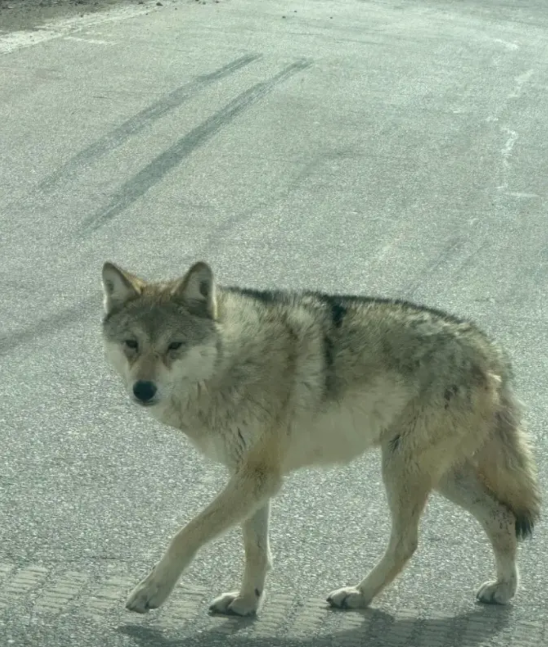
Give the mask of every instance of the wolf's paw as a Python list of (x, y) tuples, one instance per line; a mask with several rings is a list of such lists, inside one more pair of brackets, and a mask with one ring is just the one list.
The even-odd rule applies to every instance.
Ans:
[(214, 599), (209, 608), (210, 614), (219, 614), (243, 616), (252, 616), (256, 614), (259, 608), (262, 598), (254, 593), (252, 595), (242, 596), (237, 592), (226, 593)]
[(487, 582), (480, 587), (476, 596), (478, 601), (487, 604), (507, 604), (515, 594), (517, 586), (515, 581), (509, 580), (511, 581), (503, 581)]
[(149, 575), (137, 585), (128, 598), (125, 606), (129, 610), (139, 613), (146, 613), (151, 609), (159, 608), (167, 598), (173, 589), (176, 583), (176, 579), (162, 576), (158, 571), (158, 567), (151, 571)]
[(327, 599), (328, 603), (334, 608), (349, 609), (365, 608), (370, 604), (371, 599), (367, 597), (356, 587), (345, 587), (332, 592)]

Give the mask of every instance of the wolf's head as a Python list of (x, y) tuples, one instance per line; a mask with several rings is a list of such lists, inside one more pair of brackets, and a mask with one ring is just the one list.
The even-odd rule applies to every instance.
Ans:
[(107, 357), (122, 378), (133, 400), (143, 406), (153, 406), (171, 397), (176, 390), (181, 396), (192, 385), (211, 376), (218, 353), (217, 306), (213, 275), (209, 266), (202, 262), (193, 265), (182, 279), (166, 283), (148, 283), (108, 262), (103, 265), (102, 275), (106, 316), (103, 322), (103, 334)]

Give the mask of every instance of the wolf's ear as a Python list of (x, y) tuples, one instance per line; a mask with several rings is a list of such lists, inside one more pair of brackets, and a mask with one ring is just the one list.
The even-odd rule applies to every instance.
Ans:
[(174, 293), (181, 298), (195, 315), (216, 319), (217, 315), (217, 308), (215, 284), (213, 273), (209, 265), (204, 262), (198, 262), (192, 266), (182, 280), (175, 286)]
[(106, 262), (103, 266), (102, 275), (102, 279), (104, 295), (104, 307), (107, 314), (111, 312), (113, 308), (124, 303), (130, 299), (137, 297), (141, 292), (144, 283), (139, 279), (121, 269), (112, 263)]

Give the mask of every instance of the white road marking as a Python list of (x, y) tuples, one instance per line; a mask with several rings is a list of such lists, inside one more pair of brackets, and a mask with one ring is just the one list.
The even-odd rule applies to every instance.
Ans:
[[(82, 17), (73, 18), (47, 23), (35, 30), (14, 31), (0, 36), (0, 54), (10, 54), (20, 49), (37, 45), (57, 38), (75, 38), (72, 34), (78, 33), (89, 27), (110, 22), (115, 22), (139, 16), (156, 10), (155, 4), (146, 4), (139, 7), (126, 7)], [(98, 44), (106, 44), (108, 42), (82, 38), (86, 41)]]
[(108, 41), (90, 38), (86, 38), (74, 36), (65, 36), (63, 40), (69, 40), (79, 42), (101, 45), (109, 45), (114, 43)]

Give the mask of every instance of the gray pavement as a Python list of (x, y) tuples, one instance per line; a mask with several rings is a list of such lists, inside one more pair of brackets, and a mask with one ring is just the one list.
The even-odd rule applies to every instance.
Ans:
[(545, 521), (521, 550), (522, 589), (510, 608), (478, 607), (474, 601), (474, 589), (493, 574), (490, 550), (473, 519), (438, 498), (432, 498), (422, 525), (420, 550), (403, 576), (364, 613), (338, 613), (326, 609), (325, 594), (362, 576), (383, 551), (389, 529), (376, 454), (336, 471), (312, 471), (292, 476), (274, 506), (272, 535), (275, 564), (263, 613), (256, 621), (209, 618), (206, 602), (238, 584), (243, 556), (236, 531), (207, 548), (198, 557), (165, 607), (142, 618), (123, 610), (125, 594), (159, 556), (175, 530), (213, 497), (224, 481), (223, 471), (201, 459), (185, 440), (134, 410), (104, 362), (99, 333), (101, 264), (108, 258), (149, 277), (177, 276), (198, 257), (211, 261), (221, 282), (267, 287), (276, 285), (405, 297), (468, 315), (505, 343), (514, 360), (519, 392), (526, 403), (543, 485), (547, 486), (548, 450), (545, 428), (548, 387), (547, 227), (548, 151), (548, 12), (544, 0), (475, 1), (327, 0), (230, 0), (221, 2), (136, 5), (27, 33), (0, 33), (0, 645), (180, 647), (222, 645), (304, 647), (352, 646), (529, 647), (548, 643), (548, 535)]

